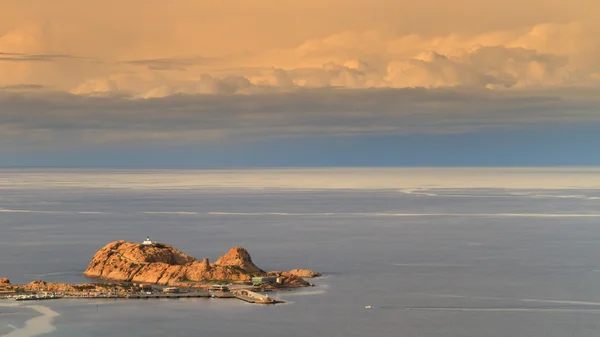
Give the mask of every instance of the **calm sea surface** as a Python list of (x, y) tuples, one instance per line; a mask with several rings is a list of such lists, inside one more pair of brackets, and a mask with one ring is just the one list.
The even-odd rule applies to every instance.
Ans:
[(288, 303), (274, 306), (257, 306), (233, 300), (181, 300), (113, 301), (61, 300), (36, 303), (42, 307), (29, 308), (30, 303), (0, 302), (0, 336), (54, 336), (59, 337), (114, 336), (306, 336), (533, 337), (600, 336), (600, 168), (580, 169), (373, 169), (179, 171), (0, 170), (0, 277), (9, 277), (14, 284), (40, 279), (58, 282), (86, 282), (81, 275), (96, 250), (113, 240), (141, 241), (147, 236), (170, 244), (191, 255), (215, 259), (237, 244), (247, 248), (258, 266), (266, 270), (314, 269), (326, 276), (315, 280), (316, 287), (275, 295)]

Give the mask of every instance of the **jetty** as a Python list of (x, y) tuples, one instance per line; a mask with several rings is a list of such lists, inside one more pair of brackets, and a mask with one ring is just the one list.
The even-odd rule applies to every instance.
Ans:
[(230, 290), (227, 286), (219, 286), (206, 290), (195, 290), (189, 291), (176, 288), (164, 288), (163, 291), (156, 291), (129, 293), (118, 293), (114, 294), (104, 293), (69, 293), (51, 294), (33, 293), (10, 296), (7, 298), (17, 301), (32, 301), (49, 300), (68, 299), (105, 300), (109, 299), (120, 300), (136, 299), (140, 300), (163, 299), (177, 299), (196, 298), (219, 299), (237, 299), (248, 303), (257, 304), (271, 304), (284, 303), (284, 301), (279, 300), (269, 297), (269, 295), (253, 291), (247, 288), (239, 288)]
[(119, 298), (130, 299), (170, 299), (193, 298), (234, 298), (235, 296), (231, 293), (216, 294), (206, 291), (193, 291), (195, 292), (179, 293), (159, 293), (143, 294), (145, 293), (137, 294), (131, 294), (125, 295)]
[(249, 303), (258, 304), (271, 304), (284, 303), (284, 301), (277, 300), (272, 298), (267, 294), (263, 294), (254, 292), (246, 289), (241, 289), (239, 290), (234, 290), (233, 293), (236, 298)]
[(40, 294), (42, 295), (35, 294), (32, 294), (28, 295), (20, 295), (13, 298), (14, 300), (19, 301), (30, 301), (49, 300), (62, 298), (62, 295), (46, 294)]

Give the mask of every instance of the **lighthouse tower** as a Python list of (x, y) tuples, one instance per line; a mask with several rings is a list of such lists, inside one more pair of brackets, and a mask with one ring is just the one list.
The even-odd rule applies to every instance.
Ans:
[(156, 242), (151, 241), (149, 236), (148, 235), (145, 241), (144, 240), (142, 244), (145, 245), (152, 245)]

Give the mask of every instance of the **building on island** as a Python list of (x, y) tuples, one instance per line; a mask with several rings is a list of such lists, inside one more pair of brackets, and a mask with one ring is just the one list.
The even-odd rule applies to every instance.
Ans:
[(272, 277), (252, 277), (252, 284), (255, 286), (268, 285), (272, 285), (276, 283), (276, 278)]
[(224, 285), (212, 285), (209, 289), (210, 292), (229, 292), (230, 290), (228, 286)]
[(163, 293), (178, 293), (180, 292), (179, 288), (175, 287), (165, 287), (167, 288), (163, 288)]
[(142, 244), (145, 245), (153, 245), (157, 242), (155, 241), (151, 241), (148, 235), (145, 241), (144, 240)]
[(140, 283), (138, 284), (133, 284), (134, 288), (135, 288), (139, 291), (145, 292), (149, 292), (153, 291), (153, 286), (150, 284), (144, 284)]

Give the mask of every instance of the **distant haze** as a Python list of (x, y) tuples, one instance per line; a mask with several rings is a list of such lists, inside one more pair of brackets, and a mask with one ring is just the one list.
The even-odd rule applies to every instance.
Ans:
[(147, 190), (191, 190), (199, 188), (212, 189), (232, 188), (253, 189), (290, 189), (294, 190), (313, 189), (398, 189), (397, 193), (412, 194), (424, 194), (420, 189), (484, 188), (507, 189), (600, 189), (600, 168), (372, 168), (348, 169), (258, 169), (206, 170), (31, 170), (1, 170), (0, 188), (9, 189), (72, 188), (101, 188)]

